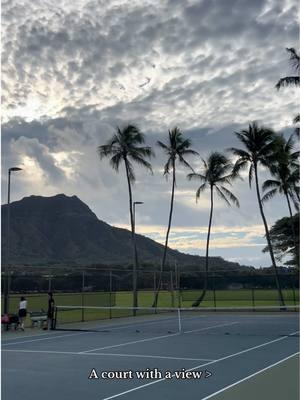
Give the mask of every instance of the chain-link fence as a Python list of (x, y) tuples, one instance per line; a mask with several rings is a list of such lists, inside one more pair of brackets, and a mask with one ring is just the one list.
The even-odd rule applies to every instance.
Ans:
[[(9, 276), (10, 280), (9, 311), (13, 313), (17, 312), (20, 295), (26, 295), (29, 311), (39, 311), (47, 308), (47, 292), (53, 292), (56, 304), (63, 306), (118, 306), (131, 307), (133, 303), (133, 295), (132, 291), (133, 273), (131, 269), (119, 269), (113, 268), (97, 270), (88, 268), (77, 272), (66, 270), (39, 272), (30, 272), (15, 270)], [(207, 280), (207, 289), (201, 306), (217, 307), (228, 306), (241, 306), (278, 305), (278, 292), (275, 285), (275, 277), (271, 274), (262, 274), (257, 271), (249, 273), (243, 272), (215, 271), (209, 274)], [(191, 307), (203, 293), (206, 277), (204, 271), (180, 271), (177, 267), (176, 270), (162, 272), (161, 285), (157, 307)], [(138, 305), (146, 307), (151, 306), (160, 280), (160, 271), (138, 271)], [(284, 299), (287, 305), (294, 305), (299, 304), (299, 282), (297, 273), (282, 273), (279, 277)]]

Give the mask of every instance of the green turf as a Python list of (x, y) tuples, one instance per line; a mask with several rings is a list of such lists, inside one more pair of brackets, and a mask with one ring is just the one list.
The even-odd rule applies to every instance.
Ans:
[[(267, 290), (257, 289), (253, 291), (245, 289), (241, 290), (225, 290), (207, 291), (204, 301), (201, 303), (201, 307), (228, 307), (253, 306), (253, 294), (254, 294), (254, 306), (274, 306), (278, 305), (277, 291), (271, 289)], [(111, 295), (105, 292), (83, 293), (54, 293), (56, 305), (63, 306), (109, 306), (111, 301), (111, 306), (124, 307), (132, 307), (133, 299), (132, 292), (121, 291)], [(159, 295), (158, 307), (190, 307), (200, 294), (202, 290), (194, 291), (180, 291), (182, 293), (166, 291), (161, 291)], [(103, 311), (99, 312), (90, 310), (83, 315), (81, 310), (77, 310), (66, 313), (64, 317), (65, 321), (73, 321), (90, 320), (120, 316), (121, 311)], [(48, 298), (47, 294), (28, 294), (26, 296), (28, 303), (28, 311), (39, 311), (42, 309), (47, 310), (47, 302)], [(139, 291), (138, 296), (138, 305), (141, 307), (151, 307), (153, 302), (154, 295), (153, 291)], [(291, 290), (283, 290), (283, 295), (287, 305), (299, 304), (299, 292)], [(14, 294), (10, 296), (10, 313), (17, 313), (20, 296)], [(131, 311), (122, 311), (122, 316), (127, 315)], [(27, 317), (27, 326), (31, 320)]]

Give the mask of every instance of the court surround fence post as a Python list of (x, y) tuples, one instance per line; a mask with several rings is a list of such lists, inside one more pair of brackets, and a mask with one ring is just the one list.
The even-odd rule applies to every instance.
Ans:
[(109, 307), (110, 305), (109, 312), (109, 318), (112, 319), (112, 270), (110, 270), (109, 273)]
[(171, 299), (171, 307), (175, 308), (173, 307), (175, 307), (174, 296), (174, 292), (173, 277), (173, 273), (171, 269), (170, 274), (170, 283)]
[(85, 272), (83, 269), (82, 274), (82, 282), (81, 299), (81, 304), (82, 308), (81, 313), (81, 319), (83, 323), (85, 319), (84, 310), (84, 299), (85, 283)]
[(212, 284), (213, 296), (214, 308), (216, 312), (216, 310), (217, 305), (216, 298), (215, 282), (215, 274), (213, 274), (212, 277)]
[(177, 277), (178, 277), (177, 281), (178, 287), (177, 285), (178, 301), (178, 307), (181, 308), (181, 276), (180, 276), (181, 274), (179, 268), (177, 270)]
[(214, 287), (213, 290), (213, 294), (214, 308), (216, 312), (217, 303), (216, 302), (216, 291)]
[(293, 299), (294, 304), (295, 308), (295, 312), (296, 310), (296, 304), (297, 306), (296, 297), (295, 289), (294, 280), (292, 284)]
[(180, 334), (182, 331), (181, 316), (181, 312), (180, 308), (177, 309), (178, 317), (178, 328)]
[(251, 290), (252, 307), (253, 311), (255, 311), (255, 290), (253, 287)]

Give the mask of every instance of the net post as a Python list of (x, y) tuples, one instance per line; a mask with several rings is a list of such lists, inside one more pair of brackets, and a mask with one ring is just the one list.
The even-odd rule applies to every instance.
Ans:
[(182, 333), (182, 329), (181, 318), (181, 309), (179, 308), (177, 308), (178, 318), (178, 327), (179, 333)]

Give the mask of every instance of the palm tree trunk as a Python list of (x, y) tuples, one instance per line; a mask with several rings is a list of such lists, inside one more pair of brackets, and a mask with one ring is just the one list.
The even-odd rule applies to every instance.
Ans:
[[(129, 171), (127, 159), (125, 158), (126, 175), (127, 177), (129, 196), (129, 208), (130, 212), (131, 230), (132, 247), (133, 253), (133, 306), (134, 308), (138, 307), (137, 285), (137, 265), (138, 267), (137, 251), (135, 237), (135, 226), (133, 213), (133, 209), (132, 192), (130, 179), (129, 175)], [(134, 310), (132, 314), (136, 315), (136, 310)]]
[(152, 307), (157, 307), (159, 292), (161, 288), (162, 282), (162, 274), (164, 270), (166, 259), (168, 244), (169, 235), (171, 227), (173, 211), (174, 199), (175, 189), (176, 175), (175, 164), (175, 160), (173, 160), (172, 167), (173, 167), (172, 186), (171, 201), (169, 214), (168, 227), (167, 229), (165, 242), (163, 255), (161, 263), (159, 278), (159, 280), (156, 291), (154, 301), (152, 305)]
[(293, 236), (293, 240), (295, 249), (295, 253), (297, 265), (298, 269), (300, 264), (299, 261), (299, 254), (297, 250), (297, 242), (295, 230), (293, 222), (293, 216), (290, 202), (289, 197), (287, 192), (285, 190), (285, 194), (287, 201), (290, 217), (290, 223), (292, 231)]
[(209, 221), (207, 238), (206, 249), (205, 270), (205, 276), (204, 285), (202, 293), (198, 299), (191, 305), (194, 307), (198, 307), (201, 303), (205, 297), (208, 285), (208, 272), (209, 264), (208, 266), (209, 258), (209, 249), (210, 237), (212, 220), (214, 203), (213, 202), (213, 187), (211, 184), (211, 205)]
[(278, 292), (280, 306), (285, 306), (284, 301), (278, 275), (278, 272), (275, 260), (273, 249), (271, 242), (270, 235), (266, 219), (264, 213), (260, 195), (260, 193), (258, 181), (257, 164), (254, 164), (255, 180), (257, 197), (260, 211), (264, 226), (265, 230), (266, 240), (267, 238), (268, 247), (274, 271), (275, 276), (275, 280)]

